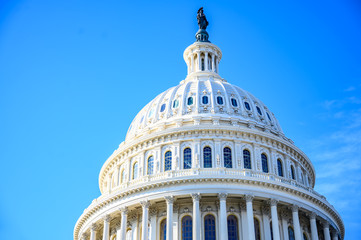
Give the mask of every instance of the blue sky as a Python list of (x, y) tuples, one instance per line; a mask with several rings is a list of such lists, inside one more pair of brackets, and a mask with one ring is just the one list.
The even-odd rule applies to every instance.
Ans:
[(91, 201), (99, 196), (98, 175), (103, 163), (124, 139), (128, 127), (136, 113), (159, 93), (179, 83), (186, 75), (186, 66), (182, 57), (184, 49), (193, 42), (197, 30), (196, 10), (203, 5), (210, 24), (208, 29), (210, 40), (221, 48), (223, 56), (220, 66), (221, 76), (258, 97), (274, 112), (287, 136), (310, 157), (317, 171), (316, 190), (325, 195), (343, 217), (346, 227), (346, 240), (358, 239), (361, 226), (361, 41), (361, 5), (357, 0), (311, 1), (163, 1), (67, 1), (47, 1), (37, 0), (11, 1), (1, 0), (0, 5), (0, 176), (0, 239), (19, 239), (28, 240), (51, 239), (55, 240), (71, 239), (75, 222)]

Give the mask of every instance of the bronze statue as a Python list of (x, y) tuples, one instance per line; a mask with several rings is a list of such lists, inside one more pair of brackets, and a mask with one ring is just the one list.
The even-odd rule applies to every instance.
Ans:
[(198, 10), (197, 14), (197, 16), (198, 24), (200, 29), (204, 29), (204, 30), (206, 29), (208, 25), (208, 21), (207, 21), (206, 17), (203, 12), (203, 7), (202, 7)]

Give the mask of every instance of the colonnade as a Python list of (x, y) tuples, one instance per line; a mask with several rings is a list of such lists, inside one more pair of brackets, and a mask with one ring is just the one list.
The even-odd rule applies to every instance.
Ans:
[[(272, 229), (272, 234), (267, 225), (270, 226), (269, 221), (264, 219), (264, 237), (260, 240), (290, 240), (288, 236), (288, 223), (285, 217), (285, 208), (283, 207), (281, 219), (281, 224), (279, 223), (278, 208), (279, 201), (276, 199), (268, 199), (267, 204), (270, 208), (270, 217)], [(257, 240), (255, 233), (254, 220), (253, 195), (248, 194), (242, 197), (243, 201), (240, 205), (240, 214), (242, 225), (242, 233), (239, 239), (248, 240)], [(228, 240), (227, 215), (227, 193), (218, 193), (218, 221), (219, 231), (217, 239)], [(142, 217), (140, 237), (132, 238), (134, 240), (156, 240), (157, 235), (155, 234), (156, 222), (151, 220), (151, 234), (149, 234), (148, 227), (148, 221), (150, 201), (146, 200), (140, 202), (142, 209)], [(202, 218), (200, 206), (201, 194), (197, 193), (190, 194), (193, 203), (192, 218), (192, 236), (194, 240), (198, 240), (202, 238), (201, 232), (202, 228)], [(166, 240), (178, 240), (178, 235), (173, 233), (174, 227), (174, 223), (173, 204), (175, 200), (175, 196), (165, 196), (164, 199), (166, 203)], [(126, 238), (128, 215), (128, 207), (123, 207), (119, 209), (120, 216), (120, 223), (117, 228), (115, 240), (129, 240)], [(299, 214), (299, 207), (296, 205), (292, 205), (287, 208), (291, 209), (294, 234), (295, 240), (305, 240), (302, 234), (301, 230)], [(336, 229), (331, 229), (328, 221), (322, 219), (323, 235), (325, 240), (339, 240)], [(316, 221), (317, 214), (312, 212), (307, 214), (310, 222), (310, 240), (319, 240), (319, 236)], [(101, 240), (114, 240), (110, 238), (110, 215), (103, 216), (103, 232)], [(81, 235), (80, 240), (98, 240), (97, 235), (97, 224), (93, 223), (90, 228), (90, 235), (87, 231)]]
[[(188, 74), (193, 73), (191, 72), (205, 71), (209, 71), (213, 72), (218, 73), (218, 64), (219, 60), (215, 53), (206, 51), (196, 50), (196, 51), (190, 54), (189, 56), (190, 62), (188, 62)], [(202, 64), (202, 59), (204, 62), (204, 64)]]

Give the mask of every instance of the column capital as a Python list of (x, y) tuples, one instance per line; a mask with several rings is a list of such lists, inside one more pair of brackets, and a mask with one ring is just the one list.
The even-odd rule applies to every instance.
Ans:
[(92, 223), (91, 225), (91, 229), (92, 231), (96, 231), (98, 227), (96, 223)]
[(277, 205), (279, 201), (279, 200), (273, 198), (269, 200), (268, 199), (268, 203), (271, 205), (269, 206), (277, 206)]
[(87, 233), (83, 233), (81, 236), (81, 239), (86, 240), (88, 236), (88, 234)]
[(337, 233), (338, 234), (336, 230), (334, 229), (331, 230), (332, 238), (333, 238), (337, 237)]
[(246, 210), (246, 203), (243, 201), (241, 201), (239, 205), (241, 210)]
[(247, 203), (248, 202), (252, 202), (254, 198), (254, 195), (248, 194), (247, 193), (244, 197)]
[(322, 223), (323, 228), (329, 228), (329, 222), (325, 220), (323, 220)]
[(104, 222), (109, 223), (111, 218), (109, 214), (105, 215), (103, 218)]
[(121, 212), (121, 214), (127, 215), (128, 213), (128, 208), (126, 207), (122, 207), (120, 209), (119, 207), (119, 211)]
[(285, 209), (285, 208), (281, 210), (281, 216), (283, 219), (287, 219), (289, 217), (288, 210), (289, 209)]
[(165, 196), (164, 199), (166, 200), (167, 204), (173, 204), (174, 202), (174, 196)]
[(292, 210), (292, 212), (298, 212), (299, 208), (299, 206), (295, 204), (293, 204), (291, 208)]
[(268, 216), (269, 216), (270, 212), (270, 210), (269, 206), (264, 204), (264, 206), (263, 204), (261, 210), (262, 208), (262, 214)]
[(192, 193), (191, 196), (194, 202), (195, 201), (199, 201), (201, 197), (200, 193)]
[(144, 208), (149, 208), (150, 204), (151, 203), (147, 200), (143, 201), (140, 201), (140, 203), (144, 210)]
[(220, 193), (219, 192), (218, 197), (220, 201), (225, 201), (227, 198), (228, 194), (226, 193)]
[(310, 219), (316, 219), (317, 214), (315, 212), (311, 212), (309, 215)]

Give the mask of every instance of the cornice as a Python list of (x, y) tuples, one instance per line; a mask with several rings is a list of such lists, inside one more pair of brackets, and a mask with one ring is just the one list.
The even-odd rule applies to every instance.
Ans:
[(268, 188), (291, 194), (298, 197), (306, 200), (318, 206), (326, 212), (336, 220), (337, 227), (339, 228), (343, 240), (345, 231), (343, 222), (339, 214), (327, 200), (313, 193), (309, 193), (304, 190), (293, 188), (284, 184), (270, 183), (270, 182), (253, 179), (209, 178), (193, 178), (191, 179), (181, 179), (167, 180), (160, 182), (153, 182), (132, 188), (126, 189), (122, 192), (116, 192), (110, 195), (102, 196), (96, 200), (85, 210), (76, 223), (74, 231), (74, 239), (78, 239), (79, 231), (89, 218), (105, 207), (122, 198), (133, 195), (146, 190), (161, 188), (161, 187), (181, 184), (190, 183), (211, 183), (218, 182), (233, 183), (249, 185), (254, 185)]

